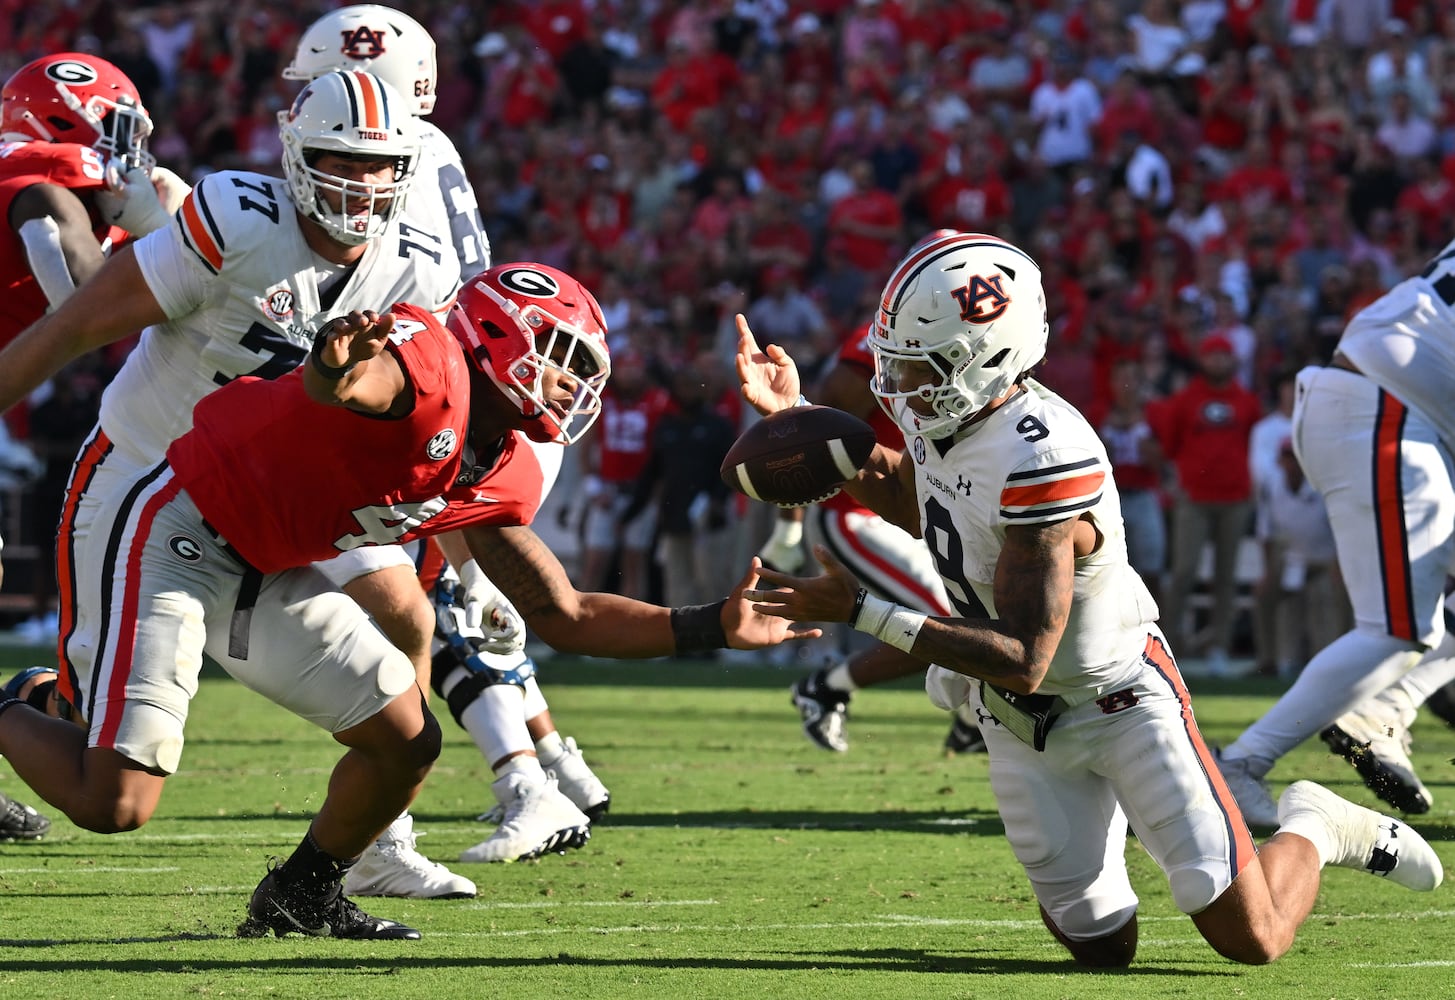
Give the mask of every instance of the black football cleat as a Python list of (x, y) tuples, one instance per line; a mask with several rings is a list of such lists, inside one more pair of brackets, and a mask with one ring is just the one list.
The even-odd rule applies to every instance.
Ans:
[(830, 687), (826, 681), (826, 671), (821, 669), (795, 683), (791, 688), (792, 703), (801, 714), (803, 731), (810, 740), (821, 748), (835, 752), (847, 752), (848, 744), (845, 727), (851, 693)]
[(32, 841), (42, 839), (48, 832), (51, 825), (50, 820), (33, 808), (10, 798), (0, 792), (0, 841)]
[(236, 931), (239, 937), (264, 937), (270, 929), (278, 938), (293, 933), (317, 937), (378, 940), (417, 940), (422, 937), (417, 929), (367, 914), (343, 894), (341, 884), (335, 883), (321, 896), (311, 898), (279, 886), (275, 869), (268, 872), (253, 893), (248, 908), (248, 916)]

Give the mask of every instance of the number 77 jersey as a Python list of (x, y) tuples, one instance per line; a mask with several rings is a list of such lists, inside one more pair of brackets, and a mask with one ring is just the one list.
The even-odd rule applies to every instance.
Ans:
[(193, 406), (207, 394), (243, 375), (274, 379), (292, 370), (306, 357), (314, 330), (329, 318), (357, 309), (381, 311), (402, 300), (440, 314), (451, 304), (460, 284), (458, 260), (444, 239), (403, 215), (367, 246), (354, 266), (329, 264), (310, 250), (284, 180), (252, 172), (224, 171), (207, 176), (196, 186), (170, 225), (136, 242), (135, 252), (143, 277), (169, 319), (148, 329), (102, 398), (101, 424), (111, 442), (139, 462), (159, 461), (169, 444), (191, 426)]

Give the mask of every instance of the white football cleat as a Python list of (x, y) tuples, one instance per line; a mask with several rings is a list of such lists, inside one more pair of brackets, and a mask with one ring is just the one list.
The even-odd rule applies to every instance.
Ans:
[(544, 782), (533, 782), (521, 772), (511, 772), (495, 780), (490, 787), (505, 809), (504, 818), (490, 838), (461, 853), (461, 862), (507, 862), (533, 859), (551, 851), (564, 854), (566, 850), (583, 846), (590, 838), (590, 819), (561, 792), (554, 777), (548, 776)]
[(477, 888), (473, 881), (449, 871), (445, 866), (431, 861), (418, 852), (415, 846), (418, 835), (413, 831), (413, 818), (407, 813), (394, 821), (390, 826), (348, 871), (342, 884), (346, 896), (386, 896), (428, 899), (471, 898), (477, 896)]
[(563, 741), (562, 755), (550, 762), (540, 761), (546, 774), (557, 779), (560, 790), (593, 822), (599, 821), (610, 808), (610, 792), (586, 762), (573, 737), (566, 737)]
[(1410, 705), (1405, 712), (1382, 694), (1366, 701), (1340, 717), (1319, 735), (1331, 751), (1347, 760), (1357, 771), (1366, 785), (1378, 798), (1405, 813), (1423, 814), (1431, 810), (1432, 794), (1418, 777), (1408, 753), (1410, 739), (1409, 728), (1418, 710)]
[(1327, 863), (1369, 873), (1415, 891), (1433, 891), (1443, 881), (1443, 866), (1437, 854), (1418, 833), (1401, 821), (1348, 801), (1322, 786), (1310, 781), (1298, 781), (1290, 785), (1280, 798), (1278, 809), (1281, 824), (1313, 821), (1327, 829), (1334, 853)]
[(1265, 781), (1251, 772), (1247, 758), (1228, 759), (1223, 757), (1220, 750), (1214, 749), (1214, 755), (1222, 775), (1241, 812), (1247, 825), (1273, 828), (1279, 824), (1278, 806), (1273, 799)]

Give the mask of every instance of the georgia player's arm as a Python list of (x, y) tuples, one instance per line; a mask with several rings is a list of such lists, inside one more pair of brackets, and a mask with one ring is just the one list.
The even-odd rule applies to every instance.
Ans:
[[(489, 577), (541, 639), (560, 652), (615, 658), (643, 658), (673, 655), (677, 650), (670, 609), (607, 593), (577, 591), (555, 554), (529, 526), (465, 527), (462, 533), (477, 564), (489, 567)], [(757, 559), (747, 574), (740, 580), (718, 614), (731, 648), (754, 649), (797, 638), (813, 638), (822, 634), (820, 629), (795, 626), (781, 618), (754, 612), (742, 593), (757, 584)]]
[(53, 183), (36, 183), (24, 189), (11, 201), (8, 223), (20, 239), (31, 271), (54, 310), (102, 267), (105, 257), (93, 231), (93, 225), (88, 207), (73, 190)]
[(56, 310), (29, 326), (0, 353), (0, 413), (10, 408), (74, 358), (167, 319), (165, 313), (145, 281), (130, 244), (104, 262), (100, 269)]
[(303, 379), (305, 390), (313, 401), (328, 405), (340, 405), (359, 412), (400, 416), (407, 412), (412, 401), (409, 385), (398, 359), (386, 349), (394, 324), (394, 313), (354, 310), (346, 315), (332, 319), (319, 330), (318, 339), (304, 367)]

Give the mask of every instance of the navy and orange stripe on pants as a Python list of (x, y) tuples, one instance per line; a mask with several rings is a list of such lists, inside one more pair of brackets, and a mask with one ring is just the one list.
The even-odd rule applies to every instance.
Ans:
[(1387, 627), (1391, 637), (1417, 642), (1407, 527), (1405, 520), (1401, 446), (1409, 410), (1396, 397), (1380, 390), (1373, 453), (1372, 483), (1373, 487), (1372, 507), (1374, 511), (1378, 552)]
[(1239, 808), (1222, 775), (1216, 759), (1198, 730), (1193, 714), (1190, 695), (1168, 650), (1159, 637), (1149, 635), (1143, 655), (1144, 661), (1160, 675), (1178, 701), (1184, 730), (1208, 781), (1213, 798), (1223, 815), (1232, 852), (1230, 862), (1234, 879), (1257, 854), (1252, 836)]

